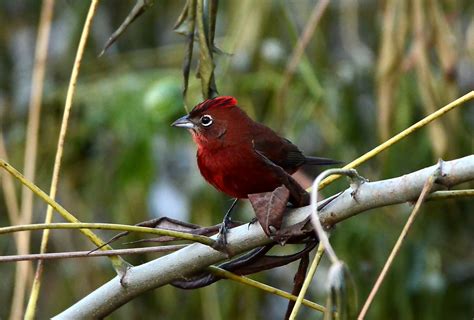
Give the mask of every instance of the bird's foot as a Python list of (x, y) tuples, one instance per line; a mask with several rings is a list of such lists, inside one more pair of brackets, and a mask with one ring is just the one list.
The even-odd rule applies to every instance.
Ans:
[(227, 238), (227, 234), (229, 231), (232, 224), (231, 214), (233, 209), (238, 201), (237, 197), (233, 202), (229, 209), (227, 211), (224, 217), (223, 221), (219, 230), (218, 236), (214, 245), (213, 246), (214, 249), (222, 252), (227, 254), (229, 257), (233, 255), (229, 248), (228, 247)]
[(231, 224), (231, 218), (229, 217), (225, 217), (223, 221), (219, 230), (217, 238), (213, 246), (212, 247), (216, 250), (220, 251), (227, 254), (228, 256), (232, 256), (231, 252), (228, 247), (227, 237), (227, 233), (228, 233), (230, 229), (229, 225)]
[(253, 217), (249, 223), (248, 224), (248, 229), (250, 229), (250, 226), (254, 224), (259, 221), (257, 217)]

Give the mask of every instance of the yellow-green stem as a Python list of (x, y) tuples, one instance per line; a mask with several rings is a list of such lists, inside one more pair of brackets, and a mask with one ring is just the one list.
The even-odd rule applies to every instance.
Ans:
[[(296, 301), (298, 297), (282, 290), (267, 285), (246, 277), (237, 275), (233, 273), (215, 266), (211, 266), (207, 268), (214, 274), (221, 277), (225, 278), (247, 285), (254, 287), (273, 294), (280, 296), (289, 300)], [(325, 307), (305, 299), (300, 302), (304, 305), (321, 312), (325, 313)]]
[(302, 287), (295, 304), (291, 314), (290, 315), (289, 320), (293, 320), (295, 319), (298, 312), (303, 301), (305, 295), (310, 283), (313, 279), (314, 275), (324, 253), (324, 246), (320, 243), (317, 250), (316, 254), (306, 276), (305, 280)]
[[(58, 212), (63, 218), (71, 222), (80, 222), (77, 218), (68, 211), (58, 203), (50, 197), (36, 185), (28, 180), (19, 172), (12, 166), (2, 159), (0, 159), (0, 167), (4, 168), (8, 172), (14, 177), (27, 187), (38, 196), (45, 202)], [(103, 240), (97, 236), (89, 230), (85, 229), (79, 230), (90, 239), (95, 245), (100, 246), (104, 244)], [(113, 249), (107, 245), (102, 248), (105, 250), (109, 250)], [(118, 259), (118, 257), (111, 257), (111, 259)]]
[[(455, 100), (433, 113), (424, 118), (391, 138), (355, 160), (348, 164), (343, 167), (345, 169), (354, 168), (365, 162), (406, 137), (415, 131), (425, 126), (431, 122), (442, 116), (448, 112), (460, 106), (464, 103), (474, 98), (474, 91), (470, 91), (470, 92)], [(340, 177), (341, 176), (331, 176), (321, 182), (319, 186), (320, 190)]]
[(79, 229), (81, 232), (86, 231), (91, 231), (87, 229), (107, 230), (122, 231), (144, 233), (177, 238), (177, 239), (188, 240), (211, 246), (216, 242), (209, 237), (180, 232), (172, 230), (152, 228), (146, 227), (125, 225), (121, 224), (97, 223), (82, 223), (77, 221), (72, 223), (54, 223), (32, 224), (4, 227), (0, 229), (0, 234), (6, 234), (15, 232), (39, 230), (62, 229)]

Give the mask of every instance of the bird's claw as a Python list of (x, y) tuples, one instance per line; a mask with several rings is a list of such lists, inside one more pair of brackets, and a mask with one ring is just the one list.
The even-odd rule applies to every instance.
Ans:
[(219, 234), (218, 237), (212, 247), (214, 249), (221, 252), (226, 254), (229, 257), (233, 256), (233, 254), (229, 248), (228, 245), (227, 241), (226, 236), (225, 234)]
[(229, 226), (231, 222), (231, 218), (230, 217), (226, 217), (223, 221), (219, 230), (217, 238), (213, 246), (212, 246), (214, 249), (227, 254), (228, 256), (232, 255), (228, 247), (227, 236), (228, 231), (229, 232), (230, 228)]
[(225, 251), (226, 247), (227, 247), (227, 243), (226, 236), (224, 235), (219, 234), (215, 242), (212, 247), (217, 250), (222, 252)]
[(227, 233), (228, 233), (230, 228), (228, 227), (227, 222), (223, 222), (219, 230), (217, 241), (223, 244), (223, 245), (227, 245)]
[(251, 225), (255, 224), (258, 220), (258, 219), (259, 218), (255, 217), (253, 218), (252, 218), (250, 222), (248, 224), (248, 229), (249, 229)]

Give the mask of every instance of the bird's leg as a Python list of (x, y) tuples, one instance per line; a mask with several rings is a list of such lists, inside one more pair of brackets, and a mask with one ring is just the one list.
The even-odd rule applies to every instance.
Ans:
[(223, 221), (219, 230), (218, 236), (216, 242), (213, 247), (218, 250), (221, 251), (226, 249), (227, 244), (227, 240), (226, 235), (229, 229), (229, 225), (230, 225), (232, 220), (231, 218), (231, 214), (233, 210), (239, 199), (237, 197), (233, 202), (229, 209), (227, 211), (224, 217)]

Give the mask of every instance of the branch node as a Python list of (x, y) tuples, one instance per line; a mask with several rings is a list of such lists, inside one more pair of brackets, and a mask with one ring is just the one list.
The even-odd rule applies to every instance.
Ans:
[(370, 181), (358, 174), (358, 172), (354, 169), (350, 169), (347, 175), (349, 180), (350, 188), (352, 189), (351, 193), (351, 197), (355, 200), (354, 201), (358, 202), (357, 197), (356, 197), (360, 187), (364, 183)]
[(446, 171), (446, 161), (440, 158), (437, 163), (436, 167), (432, 175), (434, 182), (435, 183), (440, 186), (443, 186), (444, 188), (449, 190), (453, 185), (453, 181), (450, 181), (450, 176)]

